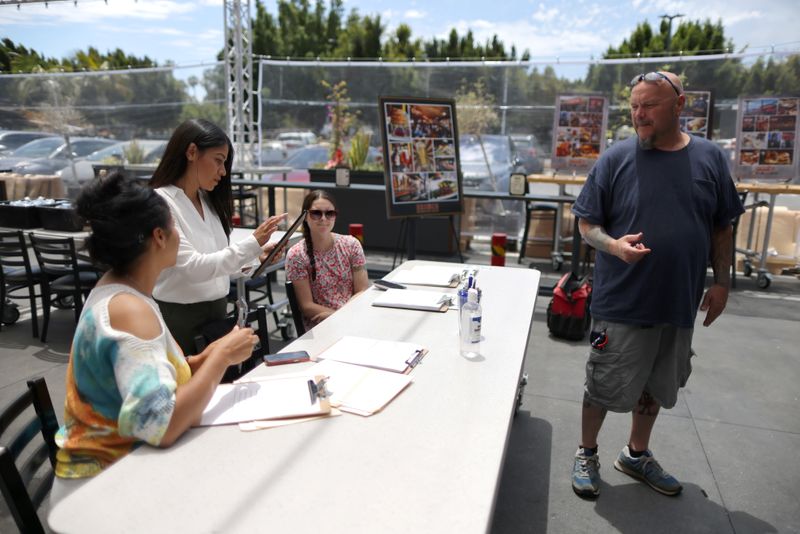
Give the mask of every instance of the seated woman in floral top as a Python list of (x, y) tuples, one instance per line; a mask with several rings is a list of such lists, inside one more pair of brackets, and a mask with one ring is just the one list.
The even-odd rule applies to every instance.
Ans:
[(309, 329), (329, 316), (356, 294), (368, 288), (369, 283), (365, 265), (365, 257), (360, 242), (352, 236), (338, 234), (331, 232), (337, 215), (335, 202), (331, 194), (323, 190), (313, 190), (305, 197), (302, 208), (309, 211), (303, 223), (304, 241), (296, 244), (288, 252), (286, 262), (286, 278), (293, 283), (305, 326)]
[(88, 184), (78, 199), (78, 213), (89, 222), (93, 233), (87, 239), (87, 247), (94, 261), (109, 268), (89, 295), (76, 327), (67, 369), (64, 425), (55, 436), (58, 446), (56, 476), (50, 496), (52, 506), (95, 475), (143, 443), (158, 447), (168, 447), (198, 421), (227, 368), (248, 358), (258, 338), (250, 328), (235, 329), (199, 354), (186, 358), (165, 325), (158, 306), (151, 295), (157, 279), (162, 270), (175, 264), (179, 246), (179, 236), (166, 202), (153, 190), (116, 173)]

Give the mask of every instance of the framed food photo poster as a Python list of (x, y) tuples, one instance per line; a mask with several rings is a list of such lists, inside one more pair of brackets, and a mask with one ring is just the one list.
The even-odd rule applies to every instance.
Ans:
[(681, 129), (686, 132), (693, 135), (710, 139), (712, 130), (712, 112), (713, 108), (712, 93), (709, 91), (684, 91), (685, 99), (685, 104), (679, 120)]
[(451, 99), (434, 99), (403, 97), (379, 97), (380, 122), (382, 127), (386, 189), (387, 217), (393, 218), (437, 215), (449, 215), (463, 212), (463, 199), (459, 157), (455, 102)]
[(737, 178), (742, 180), (797, 181), (798, 173), (798, 113), (800, 109), (800, 97), (783, 97), (765, 96), (763, 97), (739, 97), (738, 102), (735, 166), (734, 171)]
[(605, 132), (607, 127), (608, 107), (607, 99), (601, 95), (580, 94), (582, 95), (558, 95), (556, 99), (554, 125), (554, 135), (552, 167), (556, 170), (563, 171), (588, 172), (605, 148), (606, 142)]

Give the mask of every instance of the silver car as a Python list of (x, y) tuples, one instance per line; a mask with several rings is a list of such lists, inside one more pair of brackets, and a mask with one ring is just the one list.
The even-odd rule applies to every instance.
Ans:
[[(77, 173), (77, 182), (81, 184), (94, 178), (95, 174), (93, 164), (124, 165), (134, 163), (129, 160), (131, 153), (131, 146), (135, 143), (141, 150), (141, 160), (135, 163), (156, 163), (162, 158), (168, 140), (131, 140), (117, 143), (92, 153), (82, 160), (75, 163), (75, 169)], [(66, 182), (75, 182), (71, 164), (55, 172)]]
[(18, 148), (8, 157), (0, 159), (0, 172), (14, 172), (22, 174), (52, 174), (69, 164), (70, 160), (82, 158), (100, 149), (118, 142), (114, 140), (102, 138), (70, 137), (70, 146), (72, 151), (71, 158), (68, 152), (66, 141), (60, 137), (49, 137), (30, 142)]

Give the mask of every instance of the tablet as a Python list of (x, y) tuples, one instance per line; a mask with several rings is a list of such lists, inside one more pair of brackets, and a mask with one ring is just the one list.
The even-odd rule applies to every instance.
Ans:
[(275, 257), (282, 248), (286, 246), (289, 240), (292, 235), (302, 223), (308, 211), (304, 210), (301, 213), (288, 229), (281, 239), (277, 243), (265, 259), (254, 272), (251, 276), (251, 278), (256, 278), (262, 273), (264, 269), (272, 263)]

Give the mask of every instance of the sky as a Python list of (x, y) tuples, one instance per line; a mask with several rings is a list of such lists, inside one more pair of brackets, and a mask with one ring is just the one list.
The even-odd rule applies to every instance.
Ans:
[[(446, 37), (452, 27), (462, 35), (470, 28), (481, 43), (496, 33), (509, 49), (513, 43), (519, 52), (528, 49), (534, 59), (596, 59), (611, 45), (617, 46), (644, 19), (658, 27), (659, 15), (682, 13), (690, 20), (707, 19), (723, 21), (726, 36), (733, 39), (737, 50), (748, 44), (751, 48), (794, 43), (794, 49), (800, 48), (800, 4), (795, 0), (708, 0), (698, 1), (676, 0), (554, 0), (505, 0), (493, 2), (469, 0), (345, 0), (346, 13), (355, 8), (362, 14), (379, 14), (389, 33), (402, 23), (410, 25), (414, 38)], [(78, 0), (45, 4), (0, 5), (0, 35), (50, 57), (63, 57), (92, 45), (104, 53), (118, 47), (135, 56), (148, 56), (162, 64), (167, 61), (182, 65), (213, 62), (224, 41), (222, 0)], [(266, 7), (273, 14), (277, 12), (275, 0), (264, 0)]]

